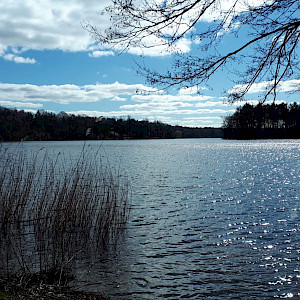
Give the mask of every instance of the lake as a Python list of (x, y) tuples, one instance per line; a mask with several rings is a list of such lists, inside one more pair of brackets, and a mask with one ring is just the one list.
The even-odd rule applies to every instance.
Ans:
[[(176, 139), (174, 140), (148, 140), (92, 141), (86, 142), (96, 151), (99, 147), (104, 161), (128, 176), (130, 182), (132, 207), (126, 235), (115, 252), (100, 255), (97, 261), (82, 260), (77, 262), (78, 285), (82, 288), (95, 291), (104, 291), (107, 295), (121, 299), (233, 299), (296, 298), (300, 297), (300, 140), (278, 140), (232, 141), (217, 139)], [(25, 147), (33, 151), (45, 147), (54, 153), (59, 152), (70, 153), (75, 156), (82, 150), (83, 142), (25, 142)]]

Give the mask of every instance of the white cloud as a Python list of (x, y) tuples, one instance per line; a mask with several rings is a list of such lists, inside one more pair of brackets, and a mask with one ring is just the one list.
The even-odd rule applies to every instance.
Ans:
[(101, 111), (96, 111), (88, 110), (90, 111), (82, 110), (79, 110), (75, 111), (69, 111), (65, 112), (68, 114), (79, 115), (83, 115), (93, 117), (98, 117), (102, 116), (109, 117), (115, 117), (115, 115), (110, 115), (112, 114)]
[(113, 101), (120, 102), (124, 102), (128, 99), (122, 97), (116, 96), (112, 99), (110, 100)]
[(279, 89), (277, 89), (281, 92), (289, 92), (300, 91), (300, 79), (296, 79), (294, 80), (282, 81), (279, 85)]
[(94, 117), (104, 116), (105, 117), (126, 117), (130, 115), (132, 117), (139, 120), (147, 119), (150, 121), (160, 121), (172, 125), (178, 125), (192, 127), (221, 127), (223, 120), (221, 116), (201, 116), (194, 114), (189, 117), (185, 117), (181, 119), (177, 119), (178, 115), (176, 117), (165, 114), (164, 113), (160, 114), (152, 114), (152, 112), (144, 111), (127, 110), (115, 111), (108, 111), (110, 112), (102, 111), (95, 111), (80, 110), (76, 111), (67, 111), (68, 114), (80, 115), (84, 115)]
[(25, 112), (30, 112), (28, 113), (36, 114), (37, 112), (37, 110), (29, 109), (24, 109)]
[(205, 116), (197, 117), (193, 116), (195, 117), (185, 117), (182, 119), (187, 120), (207, 120), (209, 121), (214, 120), (218, 120), (222, 117), (216, 116)]
[(23, 102), (5, 101), (0, 101), (0, 106), (2, 106), (12, 108), (42, 108), (43, 106), (43, 105), (39, 103)]
[[(158, 37), (152, 36), (148, 36), (143, 39), (143, 47), (131, 47), (127, 50), (130, 54), (156, 57), (163, 56), (167, 56), (173, 54), (174, 52), (187, 53), (191, 50), (191, 45), (192, 43), (190, 39), (181, 38), (178, 42), (171, 47), (165, 45), (165, 40), (157, 38)], [(121, 50), (127, 47), (120, 45), (117, 49)]]
[[(41, 1), (29, 0), (17, 1), (5, 0), (0, 2), (0, 56), (9, 55), (15, 52), (11, 49), (16, 49), (21, 48), (35, 50), (58, 50), (75, 52), (82, 51), (92, 51), (88, 56), (95, 57), (113, 55), (113, 52), (105, 49), (94, 40), (96, 39), (83, 28), (84, 23), (89, 23), (96, 27), (100, 30), (106, 28), (109, 23), (108, 16), (100, 14), (101, 10), (111, 4), (110, 0), (89, 0), (88, 2), (80, 0), (65, 1), (55, 0), (45, 0)], [(142, 54), (150, 56), (158, 56), (171, 54), (165, 45), (142, 50), (138, 48), (130, 48), (128, 52), (139, 55)], [(190, 51), (191, 41), (182, 38), (171, 52), (176, 51), (186, 52)], [(157, 37), (152, 36), (145, 39), (145, 44), (149, 46), (154, 42), (158, 41)], [(17, 58), (11, 61), (27, 63), (33, 63), (35, 59)]]
[(7, 49), (7, 46), (2, 45), (0, 41), (0, 57), (4, 55)]
[[(100, 45), (95, 40), (83, 27), (85, 23), (89, 23), (101, 30), (106, 28), (109, 23), (109, 16), (100, 14), (101, 10), (112, 3), (110, 0), (91, 0), (87, 1), (77, 0), (68, 1), (54, 0), (45, 0), (41, 1), (31, 0), (14, 1), (12, 0), (2, 0), (0, 3), (0, 56), (8, 55), (14, 53), (12, 49), (24, 48), (22, 51), (26, 49), (39, 50), (57, 50), (78, 52), (79, 51), (93, 51), (89, 55), (92, 57), (99, 57), (105, 55), (113, 55), (111, 51), (106, 50)], [(186, 53), (190, 51), (192, 42), (188, 39), (184, 38), (180, 39), (175, 46), (171, 49), (165, 46), (160, 46), (152, 47), (153, 43), (160, 43), (164, 41), (154, 36), (148, 36), (144, 38), (145, 49), (135, 48), (130, 47), (127, 51), (131, 54), (153, 56), (163, 56), (168, 55), (176, 51)], [(202, 20), (210, 22), (222, 17), (221, 11), (225, 11), (229, 9), (233, 2), (229, 0), (220, 1), (221, 5), (220, 9), (215, 10), (211, 10), (203, 16)], [(175, 30), (180, 33), (183, 33), (191, 22), (192, 18), (200, 8), (196, 6), (194, 11), (191, 11), (182, 22), (181, 27), (166, 28), (165, 33), (171, 33)], [(34, 58), (24, 58), (17, 56), (12, 61), (23, 63), (35, 63)], [(244, 1), (239, 1), (236, 12), (239, 13), (245, 9)], [(264, 2), (263, 0), (251, 0), (250, 3), (257, 6)], [(201, 5), (201, 0), (198, 5)]]
[(170, 125), (175, 123), (177, 121), (172, 118), (173, 117), (159, 115), (157, 116), (149, 115), (151, 116), (147, 116), (147, 119), (152, 122), (157, 121), (159, 121), (165, 123), (170, 124)]
[(181, 116), (186, 115), (206, 117), (208, 116), (219, 117), (221, 113), (223, 115), (230, 112), (234, 112), (234, 110), (210, 109), (194, 109), (191, 106), (190, 109), (187, 109), (179, 103), (174, 105), (170, 107), (162, 104), (161, 106), (155, 105), (153, 103), (149, 104), (145, 104), (143, 105), (139, 104), (135, 105), (127, 105), (121, 106), (119, 110), (109, 111), (90, 111), (86, 110), (74, 111), (68, 113), (81, 114), (85, 114), (91, 116), (105, 116), (116, 117), (125, 116), (129, 115), (134, 117), (143, 118), (155, 115), (156, 116), (169, 116), (174, 115)]
[[(226, 34), (231, 28), (240, 26), (238, 22), (233, 22), (235, 16), (249, 9), (249, 7), (257, 7), (265, 3), (265, 0), (245, 0), (236, 1), (234, 8), (233, 10), (233, 0), (223, 0), (221, 1), (216, 1), (203, 15), (200, 19), (200, 21), (209, 22), (215, 22), (224, 19), (225, 21), (223, 28), (219, 34), (222, 35)], [(166, 41), (153, 35), (149, 37), (147, 32), (144, 32), (144, 36), (140, 35), (138, 36), (138, 40), (142, 39), (142, 49), (139, 47), (132, 47), (128, 49), (129, 53), (140, 55), (159, 56), (163, 56), (171, 54), (174, 52), (188, 53), (191, 49), (192, 41), (184, 37), (179, 39), (177, 43), (171, 47), (166, 46)], [(190, 10), (182, 16), (180, 16), (180, 20), (178, 20), (161, 29), (161, 33), (167, 36), (179, 35), (184, 34), (189, 31), (196, 31), (193, 26), (194, 20), (198, 18), (199, 13), (207, 3), (204, 1), (196, 1), (194, 8)], [(145, 22), (145, 26), (149, 25), (152, 19), (155, 23), (157, 20), (157, 16), (153, 16), (153, 12), (149, 12), (149, 14), (145, 15), (145, 19), (150, 19), (148, 23)], [(199, 45), (202, 41), (197, 38), (192, 42)], [(168, 1), (162, 1), (161, 5), (165, 5)], [(185, 1), (181, 1), (183, 7), (186, 4)], [(125, 44), (124, 47), (121, 49), (127, 49)], [(180, 4), (176, 7), (180, 9)], [(161, 1), (153, 1), (157, 3)]]
[(215, 97), (204, 95), (186, 95), (182, 94), (176, 95), (170, 95), (166, 94), (160, 95), (155, 94), (152, 94), (148, 95), (136, 95), (132, 96), (132, 100), (136, 101), (137, 102), (169, 102), (167, 103), (181, 101), (185, 102), (198, 101), (202, 101), (212, 99)]
[(204, 116), (202, 117), (186, 117), (181, 121), (181, 125), (183, 126), (192, 127), (221, 127), (223, 122), (223, 121), (222, 117), (218, 116), (217, 117), (211, 116)]
[(200, 108), (207, 107), (228, 107), (228, 104), (227, 104), (222, 101), (206, 101), (204, 102), (199, 102), (195, 104), (195, 107), (202, 107)]
[[(278, 84), (277, 91), (280, 92), (290, 92), (299, 91), (300, 89), (300, 79), (295, 79), (291, 80), (283, 81)], [(257, 93), (266, 92), (268, 88), (270, 88), (273, 82), (274, 81), (265, 81), (258, 83), (254, 83), (250, 88), (248, 92), (249, 93)], [(235, 85), (233, 88), (228, 91), (228, 93), (234, 93), (239, 92), (245, 88), (246, 88), (246, 85)]]
[(236, 111), (233, 109), (226, 109), (228, 110), (224, 109), (198, 109), (195, 111), (199, 114), (219, 114), (217, 115), (228, 113), (233, 113)]
[(145, 110), (155, 112), (159, 110), (163, 111), (165, 115), (168, 111), (173, 111), (178, 108), (192, 107), (193, 105), (189, 103), (179, 102), (169, 102), (171, 103), (165, 102), (151, 102), (149, 103), (145, 103), (129, 105), (124, 105), (120, 107), (120, 109), (131, 110), (135, 110), (135, 111), (139, 110), (143, 111)]
[(89, 53), (89, 56), (95, 58), (96, 58), (104, 56), (113, 56), (115, 55), (113, 51), (102, 51), (96, 50), (98, 51), (95, 51), (91, 53)]
[(209, 89), (207, 87), (197, 86), (193, 86), (191, 87), (185, 87), (180, 89), (179, 92), (180, 95), (194, 95), (198, 93), (200, 92), (198, 91), (205, 91)]
[(197, 94), (198, 92), (198, 87), (196, 86), (192, 86), (194, 87), (185, 87), (180, 89), (179, 92), (180, 95), (186, 95)]
[(33, 58), (26, 58), (19, 56), (17, 56), (13, 54), (6, 54), (4, 55), (3, 56), (3, 57), (5, 60), (12, 61), (16, 63), (33, 64), (37, 63), (35, 62), (37, 61)]
[[(262, 5), (267, 1), (265, 0), (247, 0), (237, 1), (234, 10), (231, 10), (232, 7), (235, 2), (236, 1), (228, 0), (221, 0), (223, 1), (216, 2), (216, 4), (211, 6), (211, 7), (203, 16), (201, 20), (203, 21), (212, 22), (216, 20), (220, 20), (223, 16), (229, 12), (231, 16), (230, 21), (236, 15), (237, 15), (249, 9), (249, 7), (255, 8), (253, 7), (258, 7)], [(204, 1), (199, 1), (198, 5), (199, 6), (194, 8), (199, 11), (200, 7), (202, 6)], [(226, 22), (224, 30), (226, 30), (226, 26), (229, 24), (227, 23)], [(191, 12), (192, 16), (193, 12)]]
[[(227, 105), (221, 100), (211, 96), (203, 95), (180, 94), (176, 95), (168, 95), (162, 94), (159, 90), (145, 86), (141, 84), (125, 84), (116, 82), (112, 84), (100, 84), (79, 86), (74, 84), (54, 85), (49, 85), (15, 84), (0, 83), (0, 105), (11, 107), (38, 109), (46, 106), (50, 103), (55, 103), (65, 105), (65, 109), (61, 109), (73, 114), (81, 114), (92, 116), (120, 117), (129, 115), (137, 119), (152, 118), (163, 121), (169, 120), (169, 124), (178, 124), (188, 126), (201, 126), (198, 124), (212, 126), (214, 121), (219, 125), (220, 116), (235, 112), (234, 108)], [(92, 109), (76, 110), (70, 108), (67, 104), (78, 103), (87, 103), (92, 104), (102, 100), (110, 100), (102, 104), (103, 110), (100, 111)], [(141, 95), (136, 93), (140, 90), (148, 90), (154, 94)], [(109, 101), (114, 101), (114, 110), (112, 110)], [(197, 118), (201, 118), (201, 123), (197, 122)]]
[(120, 101), (121, 98), (114, 98), (122, 95), (126, 95), (130, 96), (136, 94), (137, 90), (142, 90), (156, 91), (156, 89), (145, 86), (141, 84), (135, 84), (129, 85), (116, 82), (112, 84), (102, 84), (79, 86), (73, 84), (57, 85), (41, 85), (41, 86), (29, 84), (14, 84), (0, 83), (0, 100), (4, 101), (8, 99), (16, 101), (29, 102), (53, 102), (63, 104), (67, 104), (75, 102), (79, 103), (82, 102), (96, 102), (105, 99), (112, 99)]
[(137, 104), (121, 105), (120, 108), (119, 114), (124, 115), (137, 115), (141, 116), (158, 115), (199, 115), (203, 116), (208, 115), (222, 115), (228, 113), (233, 113), (235, 109), (217, 108), (204, 108), (198, 109), (194, 104), (187, 102), (179, 102), (181, 101), (173, 102), (166, 102), (157, 100), (159, 101), (147, 102)]
[[(82, 26), (82, 22), (85, 20), (101, 28), (106, 27), (107, 21), (99, 12), (111, 2), (108, 0), (101, 0), (100, 5), (98, 0), (89, 0), (88, 2), (79, 0), (66, 1), (54, 0), (45, 0), (41, 1), (29, 0), (18, 1), (4, 0), (0, 2), (0, 56), (11, 54), (13, 49), (23, 48), (37, 50), (54, 50), (59, 49), (65, 51), (90, 51), (93, 45), (94, 50), (99, 49), (99, 45), (95, 45), (95, 40)], [(18, 58), (13, 61), (25, 62), (33, 62), (33, 60), (25, 59), (23, 60)]]

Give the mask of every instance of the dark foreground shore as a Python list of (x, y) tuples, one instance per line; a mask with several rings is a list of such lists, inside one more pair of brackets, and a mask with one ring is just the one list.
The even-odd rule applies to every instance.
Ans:
[(7, 277), (0, 276), (0, 300), (9, 300), (30, 299), (34, 300), (38, 299), (40, 300), (57, 299), (61, 300), (65, 299), (84, 300), (86, 299), (91, 300), (109, 300), (110, 298), (101, 294), (97, 293), (87, 292), (75, 290), (66, 285), (67, 286), (62, 286), (44, 283), (38, 279), (34, 277), (25, 277), (15, 275)]

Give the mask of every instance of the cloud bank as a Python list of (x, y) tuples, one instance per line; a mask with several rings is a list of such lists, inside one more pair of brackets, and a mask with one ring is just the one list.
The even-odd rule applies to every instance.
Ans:
[[(0, 1), (0, 54), (4, 59), (19, 63), (27, 63), (32, 64), (37, 61), (31, 57), (26, 57), (26, 50), (58, 50), (76, 52), (84, 51), (88, 52), (90, 57), (97, 57), (113, 55), (112, 51), (105, 49), (95, 41), (93, 37), (83, 28), (82, 24), (89, 23), (101, 30), (106, 28), (109, 23), (109, 17), (99, 13), (107, 6), (111, 4), (111, 0), (91, 0), (87, 1), (79, 0), (66, 1), (56, 0), (45, 0), (41, 1), (31, 0), (14, 1), (8, 0)], [(129, 48), (128, 52), (135, 55), (158, 56), (170, 55), (174, 51), (179, 51), (183, 53), (188, 53), (191, 49), (191, 40), (182, 37), (178, 42), (172, 51), (165, 46), (152, 47), (143, 49), (137, 48)], [(233, 1), (226, 0), (221, 2), (219, 9), (209, 11), (203, 16), (202, 20), (208, 22), (214, 21), (221, 17), (221, 11), (228, 11)], [(184, 32), (192, 18), (195, 11), (192, 11), (182, 22), (181, 28), (175, 28), (180, 32)], [(146, 46), (153, 45), (153, 43), (159, 43), (158, 37), (150, 36), (144, 40)], [(235, 12), (240, 12), (244, 10), (243, 1), (240, 1)], [(258, 5), (264, 2), (263, 0), (249, 0), (250, 4), (254, 5)], [(20, 55), (16, 55), (15, 50)], [(168, 28), (169, 31), (173, 29)]]
[[(108, 17), (99, 13), (112, 2), (109, 0), (91, 0), (87, 1), (79, 0), (66, 1), (54, 0), (45, 0), (41, 1), (31, 0), (14, 1), (4, 0), (0, 2), (0, 54), (4, 59), (18, 63), (28, 63), (32, 64), (36, 62), (34, 58), (30, 57), (26, 57), (26, 50), (58, 50), (74, 52), (87, 52), (89, 56), (95, 58), (110, 55), (114, 55), (114, 52), (106, 49), (95, 41), (94, 37), (89, 34), (83, 27), (84, 23), (89, 23), (101, 30), (107, 27), (109, 23)], [(142, 54), (150, 56), (162, 56), (170, 54), (165, 47), (153, 47), (155, 48), (142, 50), (132, 48), (128, 50), (129, 53), (138, 55)], [(184, 39), (178, 43), (177, 48), (184, 53), (190, 51), (190, 41)], [(150, 45), (155, 37), (149, 37), (146, 42)], [(16, 55), (15, 50), (20, 55)]]
[[(39, 109), (44, 109), (49, 110), (50, 103), (55, 103), (61, 107), (61, 109), (71, 114), (80, 114), (97, 117), (101, 116), (108, 117), (124, 117), (131, 116), (137, 119), (145, 119), (162, 121), (172, 125), (178, 125), (194, 127), (222, 126), (222, 117), (234, 113), (236, 107), (242, 105), (239, 103), (230, 106), (226, 103), (224, 98), (198, 94), (196, 88), (180, 91), (174, 95), (167, 95), (156, 89), (140, 84), (125, 84), (116, 82), (112, 84), (100, 84), (79, 86), (74, 84), (52, 85), (14, 84), (0, 83), (0, 106), (22, 109), (33, 112)], [(299, 86), (299, 80), (292, 80), (282, 83), (281, 89), (285, 91), (289, 91), (293, 90)], [(103, 109), (95, 110), (95, 105), (90, 109), (83, 109), (81, 108), (74, 110), (74, 107), (89, 107), (89, 104), (95, 104)], [(253, 89), (253, 93), (259, 91), (265, 87), (267, 83), (262, 83)], [(247, 101), (254, 105), (259, 101), (254, 99)], [(148, 91), (148, 94), (139, 94), (141, 90)], [(113, 102), (113, 108), (109, 104)]]
[[(188, 126), (221, 126), (223, 116), (233, 112), (233, 107), (228, 107), (221, 99), (206, 95), (193, 94), (189, 92), (185, 94), (180, 92), (175, 95), (168, 95), (162, 94), (159, 90), (140, 84), (124, 84), (117, 82), (111, 84), (100, 84), (79, 86), (74, 84), (52, 85), (14, 84), (0, 83), (0, 105), (7, 107), (35, 111), (39, 109), (44, 109), (48, 110), (51, 104), (55, 103), (60, 106), (62, 110), (72, 114), (81, 114), (98, 117), (100, 116), (111, 117), (126, 117), (129, 115), (137, 119), (159, 120), (174, 125), (178, 124)], [(91, 104), (101, 105), (102, 110), (88, 109), (80, 109), (74, 110), (74, 105), (78, 107), (80, 106), (87, 107)], [(149, 92), (146, 94), (141, 94), (136, 92), (141, 90)], [(114, 109), (107, 104), (113, 103)]]
[[(300, 91), (300, 79), (294, 79), (292, 80), (282, 81), (278, 84), (277, 91), (280, 92), (293, 92)], [(258, 93), (265, 92), (272, 86), (273, 82), (274, 81), (265, 81), (258, 83), (254, 83), (250, 88), (248, 92), (249, 94), (254, 93)], [(248, 85), (235, 85), (233, 88), (228, 91), (229, 94), (239, 92), (244, 89)]]
[(111, 99), (115, 101), (123, 101), (118, 95), (132, 95), (136, 94), (138, 90), (143, 90), (151, 92), (157, 92), (157, 89), (152, 88), (139, 84), (134, 84), (130, 85), (117, 82), (111, 84), (102, 84), (78, 86), (73, 84), (55, 85), (41, 85), (41, 86), (30, 84), (16, 84), (0, 83), (0, 101), (4, 101), (8, 99), (23, 102), (53, 102), (61, 104), (67, 104), (79, 102), (79, 103), (96, 102), (106, 99)]

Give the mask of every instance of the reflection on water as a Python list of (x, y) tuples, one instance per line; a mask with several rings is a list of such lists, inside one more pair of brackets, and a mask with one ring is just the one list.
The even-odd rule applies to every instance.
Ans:
[[(119, 247), (117, 253), (102, 254), (97, 261), (82, 260), (77, 262), (77, 271), (80, 285), (86, 289), (102, 291), (119, 299), (177, 299), (181, 298), (200, 299), (204, 298), (213, 299), (220, 298), (227, 299), (287, 298), (300, 297), (299, 287), (300, 273), (300, 206), (299, 202), (300, 192), (300, 140), (270, 141), (225, 141), (217, 139), (183, 140), (107, 141), (102, 143), (101, 149), (105, 162), (107, 158), (112, 167), (124, 169), (131, 182), (132, 198), (132, 209), (127, 235)], [(82, 142), (53, 142), (51, 143), (26, 143), (27, 148), (36, 149), (42, 146), (49, 147), (54, 151), (72, 152), (75, 156), (81, 150)], [(89, 146), (98, 149), (100, 142), (91, 142)]]

